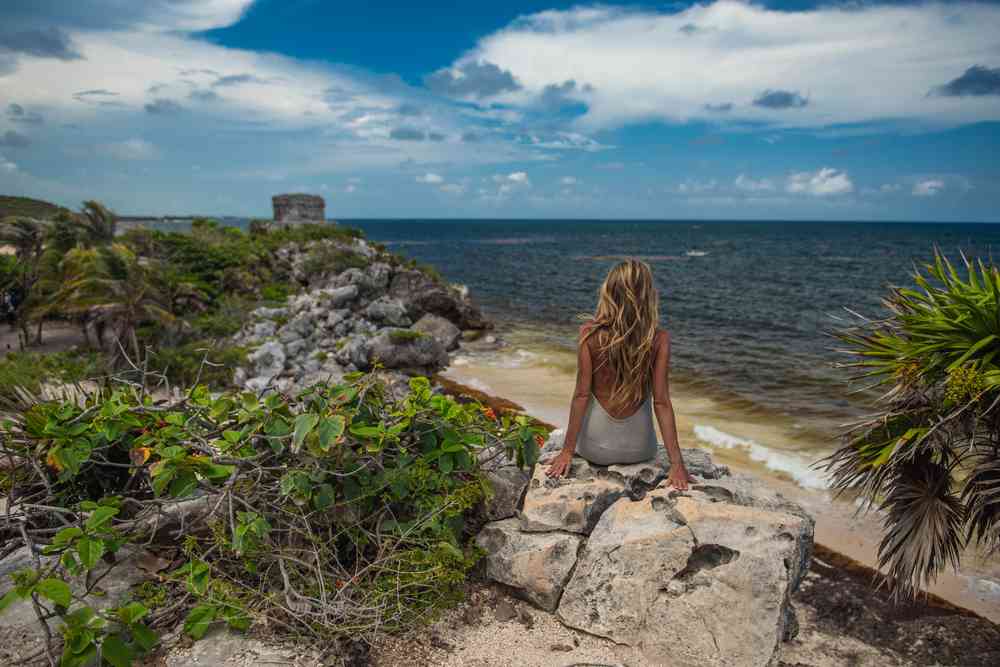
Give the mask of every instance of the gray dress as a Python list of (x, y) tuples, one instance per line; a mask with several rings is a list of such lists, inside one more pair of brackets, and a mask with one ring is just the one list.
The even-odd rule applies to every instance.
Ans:
[(648, 394), (638, 409), (632, 414), (622, 419), (610, 416), (591, 391), (587, 408), (583, 417), (577, 440), (576, 454), (597, 465), (625, 464), (636, 463), (649, 460), (655, 457), (658, 445), (653, 419), (651, 396)]

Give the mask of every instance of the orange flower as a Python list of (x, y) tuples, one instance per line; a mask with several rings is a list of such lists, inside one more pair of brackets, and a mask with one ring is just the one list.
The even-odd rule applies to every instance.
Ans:
[(534, 438), (539, 447), (540, 447), (544, 446), (545, 442), (545, 438), (540, 434), (535, 434)]
[(494, 420), (498, 419), (494, 411), (491, 407), (482, 407), (482, 413), (490, 419)]

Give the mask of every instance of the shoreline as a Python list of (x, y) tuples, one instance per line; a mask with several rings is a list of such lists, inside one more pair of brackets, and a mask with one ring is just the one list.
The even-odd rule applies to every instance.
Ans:
[[(858, 504), (834, 499), (824, 490), (806, 488), (793, 477), (740, 454), (742, 449), (711, 445), (697, 436), (694, 419), (704, 415), (704, 400), (675, 390), (673, 397), (681, 446), (696, 447), (708, 450), (719, 463), (730, 466), (734, 471), (760, 478), (787, 497), (803, 506), (816, 520), (815, 542), (818, 546), (874, 575), (877, 569), (876, 554), (882, 531), (875, 513), (855, 514)], [(524, 364), (492, 365), (482, 359), (476, 351), (461, 351), (448, 367), (438, 375), (480, 399), (486, 398), (502, 406), (517, 405), (527, 414), (550, 426), (565, 428), (568, 415), (568, 408), (575, 378), (554, 366)], [(942, 604), (973, 613), (994, 623), (1000, 623), (1000, 562), (989, 561), (974, 553), (966, 553), (960, 572), (944, 571), (924, 594)], [(754, 426), (734, 419), (725, 425), (728, 432)], [(501, 354), (525, 356), (520, 350), (498, 349)]]

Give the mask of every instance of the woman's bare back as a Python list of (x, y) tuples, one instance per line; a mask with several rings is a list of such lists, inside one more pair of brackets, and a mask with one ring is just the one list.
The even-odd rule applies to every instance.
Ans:
[[(615, 376), (614, 371), (607, 362), (606, 354), (600, 351), (598, 337), (601, 333), (595, 333), (588, 338), (585, 343), (588, 348), (592, 360), (592, 369), (591, 390), (595, 398), (609, 415), (617, 419), (624, 419), (634, 414), (643, 404), (645, 397), (629, 405), (610, 409), (612, 388)], [(666, 335), (666, 331), (658, 329), (654, 340), (651, 361), (656, 358), (657, 352)], [(594, 324), (589, 321), (585, 326), (589, 330)], [(652, 375), (653, 369), (651, 364), (647, 372)]]

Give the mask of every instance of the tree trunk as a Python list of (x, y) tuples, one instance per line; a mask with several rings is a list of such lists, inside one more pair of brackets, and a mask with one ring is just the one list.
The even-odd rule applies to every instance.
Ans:
[(43, 330), (44, 318), (39, 318), (37, 323), (37, 327), (36, 332), (34, 343), (36, 345), (42, 345), (42, 334)]

